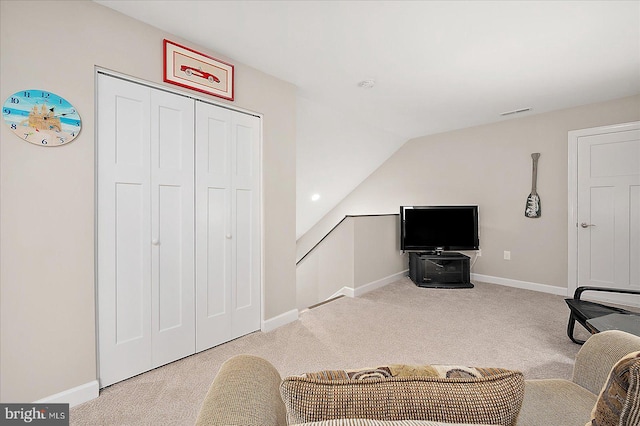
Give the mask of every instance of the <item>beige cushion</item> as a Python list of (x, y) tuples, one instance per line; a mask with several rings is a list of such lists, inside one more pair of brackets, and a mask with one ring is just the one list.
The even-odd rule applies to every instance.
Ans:
[(453, 423), (447, 423), (427, 421), (413, 420), (390, 421), (386, 421), (366, 419), (339, 419), (337, 420), (329, 420), (325, 421), (300, 424), (295, 426), (480, 426), (476, 425)]
[[(635, 365), (633, 381), (637, 381), (637, 372), (640, 365), (640, 351), (630, 353), (622, 358), (613, 366), (593, 408), (591, 415), (591, 421), (586, 425), (599, 426), (626, 424), (638, 424), (637, 420), (638, 416), (637, 405), (638, 393), (637, 384), (636, 382), (629, 393), (631, 370)], [(625, 417), (636, 417), (636, 423), (621, 422), (622, 412), (625, 411)]]
[(525, 392), (524, 399), (518, 419), (518, 425), (527, 426), (544, 426), (569, 425), (576, 426), (583, 425), (589, 420), (591, 411), (596, 402), (597, 396), (586, 389), (568, 380), (556, 379), (525, 380)]
[(499, 369), (487, 369), (452, 366), (412, 366), (394, 365), (372, 369), (327, 371), (287, 377), (282, 383), (280, 389), (287, 411), (288, 424), (294, 424), (339, 419), (368, 419), (392, 421), (407, 420), (424, 420), (441, 422), (515, 425), (524, 394), (524, 380), (521, 372)]
[(281, 377), (273, 365), (261, 358), (250, 355), (238, 355), (226, 361), (221, 367), (204, 400), (196, 422), (197, 426), (215, 425), (234, 426), (247, 426), (286, 425), (286, 417), (285, 408), (280, 396), (279, 389)]
[(576, 358), (573, 375), (573, 382), (585, 388), (594, 394), (598, 395), (606, 381), (609, 374), (614, 365), (622, 358), (631, 352), (640, 351), (640, 337), (618, 330), (610, 330), (592, 335), (581, 348)]

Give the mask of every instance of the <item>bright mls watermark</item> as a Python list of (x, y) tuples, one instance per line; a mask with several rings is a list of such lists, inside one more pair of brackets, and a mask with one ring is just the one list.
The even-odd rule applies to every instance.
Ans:
[(69, 404), (23, 404), (13, 403), (11, 404), (0, 404), (0, 424), (5, 425), (18, 425), (31, 424), (41, 426), (69, 426)]

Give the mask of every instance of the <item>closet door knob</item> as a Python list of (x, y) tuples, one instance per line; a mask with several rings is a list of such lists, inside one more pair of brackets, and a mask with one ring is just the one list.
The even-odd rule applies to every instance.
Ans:
[(161, 245), (160, 244), (159, 240), (155, 239), (152, 240), (152, 245), (157, 246)]
[(227, 239), (231, 239), (232, 237), (232, 235), (231, 234), (227, 234), (226, 237)]

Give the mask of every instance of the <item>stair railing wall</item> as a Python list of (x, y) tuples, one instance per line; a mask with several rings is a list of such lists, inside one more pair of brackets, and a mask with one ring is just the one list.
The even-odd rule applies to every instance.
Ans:
[(297, 263), (297, 307), (301, 310), (339, 295), (354, 297), (397, 280), (406, 274), (408, 261), (406, 256), (399, 249), (399, 219), (397, 214), (381, 215), (347, 216), (338, 224), (307, 253)]

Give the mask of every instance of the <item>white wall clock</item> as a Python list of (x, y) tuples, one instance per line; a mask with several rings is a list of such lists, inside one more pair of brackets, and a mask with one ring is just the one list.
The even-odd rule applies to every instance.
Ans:
[(5, 122), (16, 135), (27, 142), (42, 146), (51, 147), (63, 145), (72, 141), (79, 133), (81, 129), (81, 119), (75, 108), (65, 99), (53, 93), (42, 90), (33, 89), (16, 92), (7, 99), (3, 105), (2, 114)]

